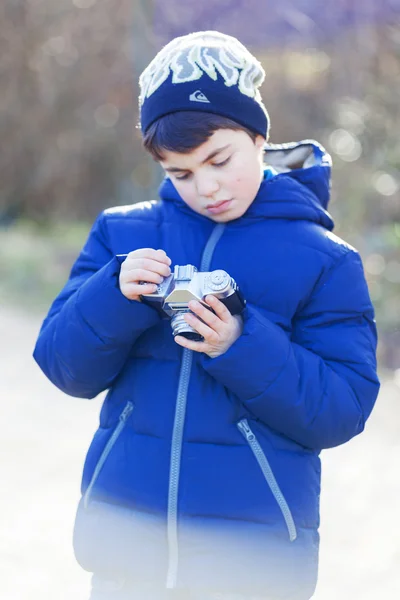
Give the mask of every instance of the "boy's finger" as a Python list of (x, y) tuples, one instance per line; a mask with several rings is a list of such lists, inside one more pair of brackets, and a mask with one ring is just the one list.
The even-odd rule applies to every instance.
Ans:
[(163, 249), (160, 249), (156, 250), (156, 252), (157, 254), (163, 262), (166, 262), (170, 265), (172, 261), (171, 260)]
[(128, 273), (132, 273), (136, 271), (141, 270), (151, 271), (160, 275), (167, 277), (171, 274), (171, 270), (169, 266), (163, 262), (160, 262), (153, 259), (143, 257), (130, 260), (127, 264)]
[(179, 345), (188, 349), (198, 352), (204, 352), (207, 347), (207, 345), (203, 342), (196, 342), (192, 340), (190, 340), (182, 336), (178, 336), (174, 337), (174, 339)]
[(184, 318), (189, 325), (203, 337), (205, 341), (211, 341), (210, 337), (218, 337), (218, 334), (202, 321), (194, 315), (190, 313), (186, 313)]
[(212, 329), (215, 331), (217, 331), (221, 324), (221, 320), (214, 312), (207, 308), (201, 303), (197, 301), (189, 301), (189, 309), (194, 313)]
[(142, 284), (125, 283), (122, 287), (121, 290), (126, 297), (130, 299), (135, 299), (141, 295), (154, 293), (157, 289), (157, 285), (152, 283)]
[(157, 250), (153, 248), (141, 248), (136, 250), (135, 250), (128, 253), (127, 258), (133, 259), (142, 258), (148, 258), (170, 265), (172, 262), (170, 258), (169, 258), (164, 250), (159, 249)]
[(205, 299), (206, 303), (210, 305), (215, 312), (219, 319), (226, 323), (230, 321), (232, 316), (227, 308), (219, 299), (212, 295), (208, 295)]

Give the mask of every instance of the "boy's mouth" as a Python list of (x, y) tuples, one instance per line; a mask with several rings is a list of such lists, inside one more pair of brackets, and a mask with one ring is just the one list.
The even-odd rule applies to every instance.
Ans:
[(225, 200), (217, 202), (213, 204), (208, 205), (206, 208), (211, 214), (217, 214), (223, 212), (228, 209), (232, 201), (231, 199), (229, 200)]

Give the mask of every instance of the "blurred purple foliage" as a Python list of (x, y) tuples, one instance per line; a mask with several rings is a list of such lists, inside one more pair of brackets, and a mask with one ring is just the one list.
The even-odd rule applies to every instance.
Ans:
[(400, 0), (336, 0), (332, 2), (321, 2), (321, 0), (281, 0), (277, 3), (273, 0), (217, 0), (201, 3), (196, 0), (188, 0), (184, 3), (180, 0), (156, 0), (154, 4), (154, 20), (155, 32), (160, 41), (166, 43), (173, 37), (197, 30), (216, 29), (239, 38), (244, 44), (257, 48), (295, 44), (306, 45), (312, 43), (320, 44), (332, 39), (355, 26), (385, 23), (396, 17), (400, 8)]

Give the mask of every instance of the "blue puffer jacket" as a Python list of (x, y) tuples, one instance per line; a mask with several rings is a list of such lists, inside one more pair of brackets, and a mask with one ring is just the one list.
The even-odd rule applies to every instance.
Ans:
[[(109, 389), (100, 414), (100, 424), (87, 455), (74, 537), (76, 555), (83, 568), (125, 578), (145, 578), (169, 587), (196, 586), (305, 600), (313, 594), (317, 573), (320, 479), (320, 450), (344, 443), (361, 432), (374, 404), (379, 388), (375, 362), (376, 332), (373, 312), (359, 255), (353, 248), (331, 233), (334, 224), (326, 209), (329, 200), (330, 158), (318, 143), (307, 140), (294, 145), (266, 146), (266, 164), (276, 166), (277, 175), (268, 170), (256, 198), (242, 218), (220, 225), (190, 210), (167, 178), (159, 189), (162, 200), (106, 210), (99, 216), (62, 292), (53, 304), (41, 330), (33, 356), (53, 384), (72, 396), (91, 398)], [(226, 353), (214, 359), (180, 348), (172, 339), (170, 324), (147, 305), (126, 299), (117, 287), (120, 264), (116, 256), (143, 247), (164, 248), (174, 265), (194, 264), (199, 270), (224, 269), (237, 281), (247, 301), (243, 334)]]

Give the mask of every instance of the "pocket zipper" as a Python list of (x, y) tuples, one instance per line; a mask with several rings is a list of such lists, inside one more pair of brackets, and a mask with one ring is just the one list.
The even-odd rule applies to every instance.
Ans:
[(242, 434), (247, 441), (261, 469), (267, 483), (281, 510), (283, 516), (285, 520), (291, 542), (297, 538), (297, 533), (296, 528), (290, 509), (282, 492), (276, 480), (267, 458), (256, 437), (249, 425), (247, 419), (242, 419), (237, 425)]
[(121, 433), (125, 425), (127, 420), (132, 412), (134, 407), (132, 402), (128, 401), (125, 407), (119, 417), (119, 421), (114, 431), (108, 441), (98, 461), (89, 484), (84, 495), (83, 502), (83, 507), (87, 510), (91, 492), (104, 464), (113, 447)]

